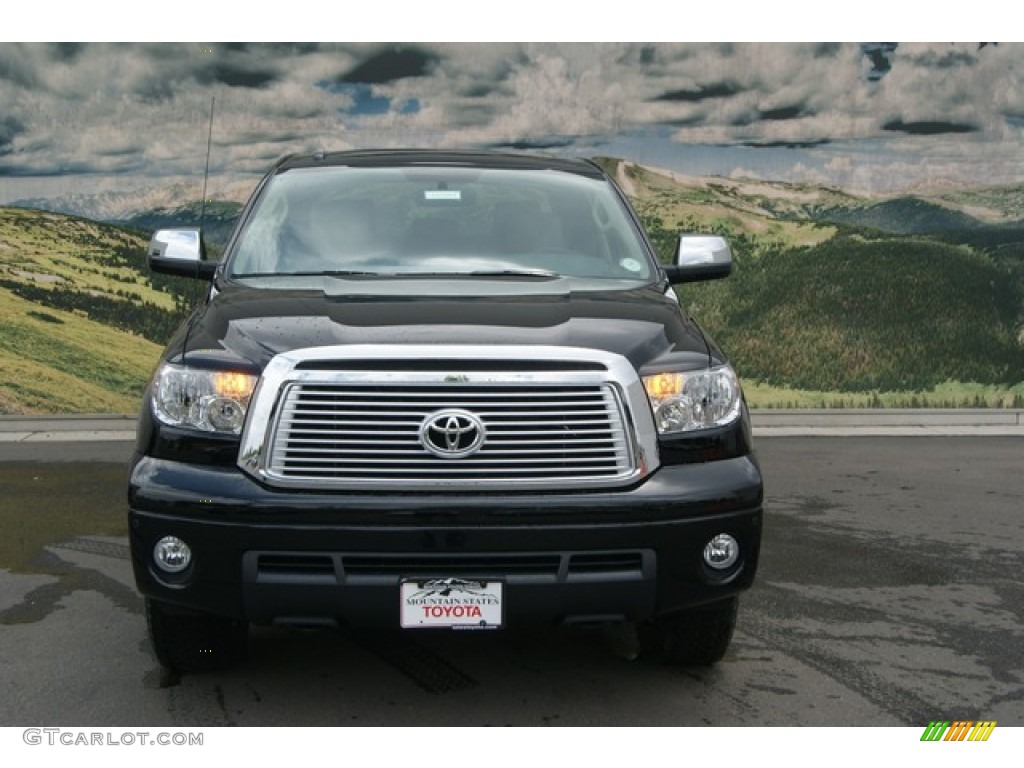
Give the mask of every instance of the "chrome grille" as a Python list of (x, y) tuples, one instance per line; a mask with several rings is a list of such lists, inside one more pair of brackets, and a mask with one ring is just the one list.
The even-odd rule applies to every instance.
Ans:
[[(284, 482), (336, 485), (457, 485), (469, 489), (478, 484), (512, 486), (521, 481), (570, 487), (600, 480), (622, 480), (635, 471), (627, 425), (615, 386), (609, 382), (580, 384), (561, 383), (518, 385), (428, 383), (383, 385), (364, 382), (303, 382), (289, 383), (285, 388), (267, 460), (267, 474)], [(472, 413), (484, 425), (486, 439), (473, 455), (454, 459), (437, 456), (426, 450), (419, 435), (426, 419), (449, 408)]]
[(623, 356), (598, 350), (562, 346), (498, 345), (351, 344), (297, 349), (275, 355), (267, 365), (251, 401), (239, 451), (238, 466), (249, 475), (270, 486), (303, 490), (373, 491), (406, 491), (585, 490), (622, 487), (648, 476), (659, 467), (656, 430), (645, 391), (634, 367)]

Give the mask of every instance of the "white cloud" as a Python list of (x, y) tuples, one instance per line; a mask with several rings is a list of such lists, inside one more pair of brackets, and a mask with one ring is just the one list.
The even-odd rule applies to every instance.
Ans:
[[(794, 155), (789, 172), (795, 177), (862, 180), (867, 173), (841, 156), (859, 151), (865, 167), (879, 172), (870, 155), (884, 139), (893, 173), (1001, 178), (1022, 174), (1018, 152), (1024, 111), (1024, 46), (961, 44), (899, 45), (890, 56), (891, 69), (877, 83), (867, 80), (870, 63), (857, 44), (578, 43), (418, 44), (431, 61), (422, 76), (378, 82), (367, 93), (392, 105), (384, 113), (355, 115), (354, 94), (323, 87), (382, 48), (371, 43), (309, 47), (264, 46), (228, 47), (205, 44), (96, 44), (60, 49), (50, 45), (0, 43), (0, 159), (0, 199), (13, 200), (19, 173), (83, 173), (122, 176), (127, 188), (142, 178), (190, 178), (203, 168), (211, 96), (216, 99), (213, 166), (222, 175), (240, 174), (250, 179), (286, 152), (376, 145), (485, 145), (577, 137), (583, 146), (646, 128), (687, 144), (728, 145), (822, 144), (833, 149), (822, 161)], [(914, 136), (922, 123), (974, 132)]]

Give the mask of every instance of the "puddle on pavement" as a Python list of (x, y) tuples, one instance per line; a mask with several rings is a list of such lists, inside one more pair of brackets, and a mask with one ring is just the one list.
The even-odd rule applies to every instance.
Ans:
[(48, 559), (40, 557), (45, 547), (71, 541), (77, 537), (90, 535), (127, 536), (127, 468), (119, 464), (94, 463), (82, 464), (39, 464), (8, 465), (0, 468), (0, 529), (5, 533), (0, 539), (0, 568), (22, 573), (52, 573)]
[(14, 604), (0, 610), (0, 626), (40, 622), (61, 606), (64, 599), (77, 589), (103, 593), (119, 607), (134, 613), (141, 613), (141, 600), (133, 588), (97, 570), (76, 565), (74, 561), (83, 555), (127, 559), (127, 546), (116, 540), (89, 537), (127, 537), (126, 467), (118, 464), (39, 464), (13, 464), (0, 467), (0, 523), (0, 572), (55, 576), (56, 580), (30, 589)]

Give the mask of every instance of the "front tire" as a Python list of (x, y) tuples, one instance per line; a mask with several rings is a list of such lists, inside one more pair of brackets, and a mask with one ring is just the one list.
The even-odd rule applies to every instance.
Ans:
[(686, 666), (709, 666), (722, 659), (728, 649), (735, 628), (738, 606), (738, 598), (733, 598), (667, 615), (639, 624), (637, 628), (641, 651), (641, 655), (675, 665)]
[(181, 609), (147, 598), (145, 606), (149, 636), (156, 656), (161, 665), (169, 669), (182, 672), (219, 670), (235, 665), (244, 657), (249, 625), (244, 621)]

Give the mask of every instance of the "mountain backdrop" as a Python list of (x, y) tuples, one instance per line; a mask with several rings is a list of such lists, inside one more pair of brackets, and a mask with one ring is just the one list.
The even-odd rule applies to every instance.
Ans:
[[(668, 260), (680, 231), (713, 232), (729, 236), (734, 246), (737, 266), (729, 280), (681, 287), (681, 302), (732, 356), (754, 406), (847, 405), (1024, 406), (1024, 186), (982, 187), (884, 198), (857, 196), (828, 187), (756, 180), (685, 177), (669, 171), (607, 157), (598, 159), (631, 197), (661, 258)], [(115, 221), (100, 222), (82, 216), (23, 207), (0, 207), (0, 413), (134, 412), (162, 345), (202, 295), (202, 283), (148, 274), (144, 261), (149, 232), (158, 227), (197, 225), (201, 217), (215, 253), (222, 249), (241, 207), (238, 200), (141, 209), (122, 200)], [(95, 210), (95, 205), (82, 199), (81, 211)]]

